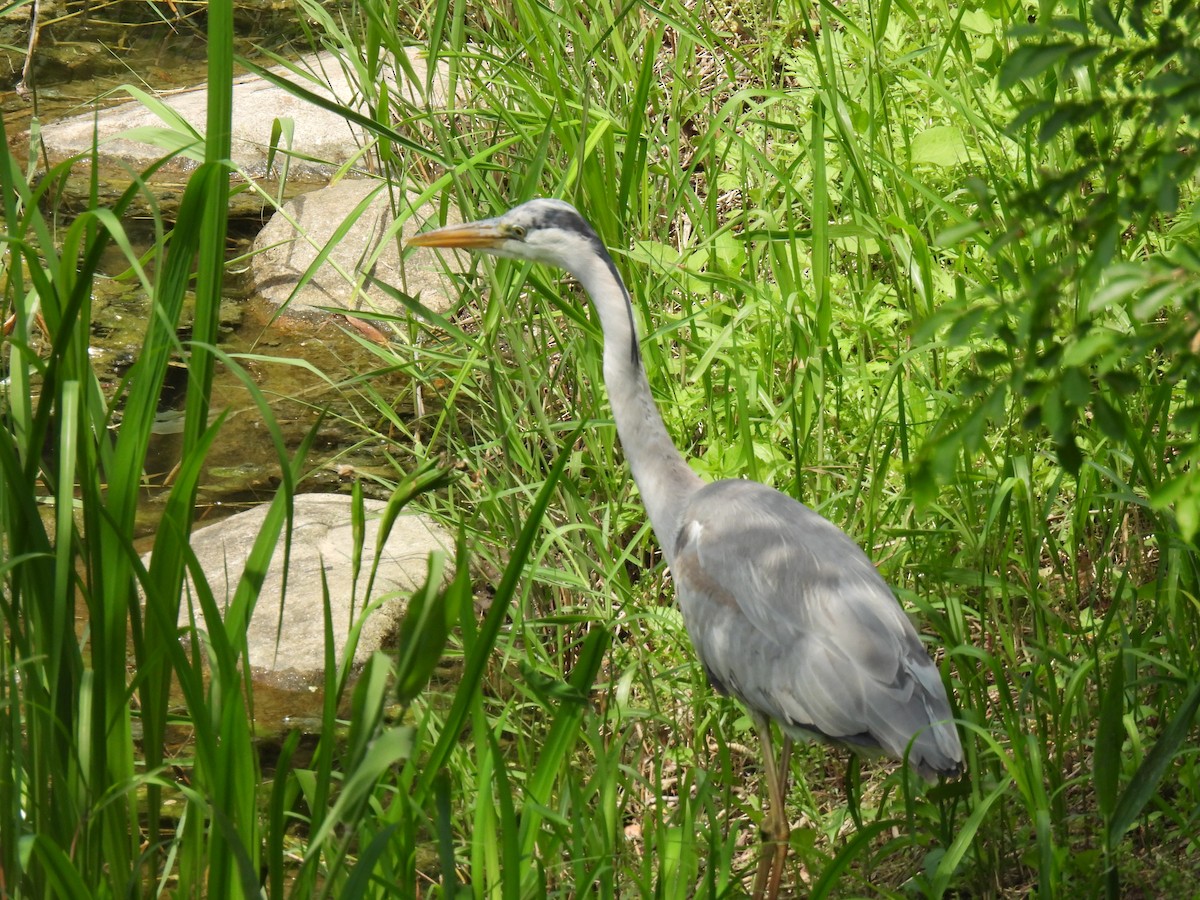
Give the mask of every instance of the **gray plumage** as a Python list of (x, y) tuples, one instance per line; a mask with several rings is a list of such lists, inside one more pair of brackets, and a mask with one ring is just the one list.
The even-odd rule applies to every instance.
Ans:
[[(689, 468), (666, 432), (643, 369), (629, 296), (613, 262), (596, 233), (571, 205), (543, 198), (520, 205), (499, 217), (417, 235), (410, 244), (465, 248), (564, 268), (578, 279), (592, 300), (604, 333), (604, 377), (622, 446), (672, 573), (684, 621), (699, 658), (715, 688), (741, 700), (755, 718), (764, 741), (774, 821), (767, 828), (778, 846), (786, 847), (787, 825), (780, 810), (786, 777), (770, 758), (770, 731), (765, 719), (773, 719), (791, 736), (812, 737), (908, 760), (924, 778), (958, 775), (964, 756), (941, 678), (897, 600), (861, 549), (840, 529), (804, 505), (761, 483), (730, 480), (706, 484)], [(761, 864), (754, 894), (776, 895), (783, 852), (777, 849), (773, 868)]]
[(673, 567), (679, 600), (688, 632), (714, 686), (770, 717), (793, 736), (831, 740), (858, 750), (877, 750), (903, 759), (911, 739), (910, 763), (926, 778), (957, 774), (963, 756), (942, 681), (909, 620), (868, 558), (841, 530), (804, 505), (769, 487), (750, 481), (720, 481), (697, 490), (684, 507)]

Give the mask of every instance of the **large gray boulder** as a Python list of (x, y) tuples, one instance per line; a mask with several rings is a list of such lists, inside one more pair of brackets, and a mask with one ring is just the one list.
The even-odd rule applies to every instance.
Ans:
[[(324, 182), (356, 155), (369, 139), (364, 129), (340, 115), (302, 99), (254, 74), (235, 79), (232, 95), (232, 162), (253, 180), (280, 176), (281, 157), (276, 156), (271, 173), (267, 166), (273, 124), (276, 119), (293, 122), (289, 181)], [(163, 106), (166, 119), (141, 102), (134, 101), (45, 124), (40, 134), (51, 165), (78, 154), (90, 154), (94, 140), (98, 140), (102, 159), (113, 166), (140, 171), (186, 141), (188, 129), (204, 134), (208, 102), (206, 85), (155, 98)], [(269, 70), (327, 100), (363, 110), (360, 94), (334, 53), (327, 52), (305, 56), (294, 65), (307, 77), (280, 65)], [(409, 79), (401, 66), (394, 67), (387, 81), (394, 95), (423, 107), (444, 108), (448, 98), (448, 68), (443, 62), (430, 77), (427, 64), (417, 48), (407, 51), (407, 61), (417, 78)], [(155, 181), (178, 179), (199, 165), (194, 153), (178, 155), (155, 175)], [(174, 117), (186, 124), (168, 121)], [(426, 84), (432, 85), (425, 97)]]
[[(407, 240), (434, 211), (430, 205), (397, 226), (397, 209), (406, 216), (413, 198), (377, 179), (345, 179), (294, 198), (280, 207), (255, 239), (251, 264), (251, 290), (293, 314), (318, 312), (324, 307), (407, 316), (407, 309), (371, 282), (375, 279), (417, 298), (436, 314), (451, 308), (458, 294), (446, 277), (439, 256), (427, 252), (402, 260), (398, 242)], [(310, 267), (348, 221), (349, 227), (330, 249), (322, 263), (309, 274)], [(460, 253), (460, 264), (467, 264)]]
[[(352, 578), (353, 543), (350, 496), (331, 494), (296, 495), (291, 551), (285, 580), (283, 538), (275, 550), (247, 632), (249, 665), (256, 679), (277, 687), (296, 688), (322, 685), (325, 672), (325, 584), (327, 588), (336, 660), (342, 663), (351, 626), (365, 617), (353, 661), (359, 666), (394, 633), (405, 610), (407, 597), (426, 581), (428, 554), (438, 550), (453, 553), (454, 540), (442, 527), (423, 515), (399, 515), (387, 539), (369, 596), (364, 596), (377, 543), (379, 516), (386, 503), (365, 499), (366, 525), (362, 553), (363, 567), (356, 584)], [(218, 604), (224, 608), (231, 599), (268, 510), (266, 504), (197, 530), (190, 540)], [(179, 616), (179, 626), (205, 628), (202, 611), (189, 609), (185, 601)], [(381, 600), (380, 604), (368, 614), (367, 607)]]

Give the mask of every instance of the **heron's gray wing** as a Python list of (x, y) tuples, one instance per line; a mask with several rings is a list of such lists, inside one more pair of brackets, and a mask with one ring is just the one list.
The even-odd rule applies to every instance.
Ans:
[(956, 730), (945, 721), (952, 715), (939, 674), (893, 594), (864, 553), (844, 532), (799, 502), (759, 483), (725, 480), (701, 488), (685, 505), (674, 549), (673, 571), (684, 619), (699, 656), (715, 685), (791, 729), (866, 748), (877, 747), (899, 759), (915, 737), (909, 761), (924, 775), (957, 772), (963, 755)]

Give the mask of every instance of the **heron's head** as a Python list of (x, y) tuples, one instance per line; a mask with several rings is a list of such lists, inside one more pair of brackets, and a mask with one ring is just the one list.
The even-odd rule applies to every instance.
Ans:
[(608, 255), (594, 230), (571, 204), (557, 199), (534, 199), (512, 209), (498, 217), (457, 225), (452, 225), (416, 235), (408, 241), (408, 245), (457, 248), (479, 251), (502, 257), (524, 260), (560, 267), (577, 275), (583, 260), (599, 256), (606, 259)]

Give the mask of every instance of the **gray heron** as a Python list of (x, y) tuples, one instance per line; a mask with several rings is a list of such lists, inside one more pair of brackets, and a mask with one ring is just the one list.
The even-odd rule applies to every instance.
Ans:
[[(904, 610), (865, 553), (841, 529), (793, 498), (763, 484), (746, 480), (702, 481), (688, 465), (666, 431), (644, 370), (630, 297), (613, 260), (591, 225), (568, 202), (536, 198), (494, 218), (436, 229), (411, 238), (409, 245), (465, 249), (562, 268), (576, 278), (590, 297), (602, 327), (604, 378), (620, 441), (673, 579), (685, 626), (712, 687), (742, 702), (754, 721), (762, 744), (769, 800), (762, 827), (766, 848), (755, 873), (754, 897), (776, 896), (791, 831), (784, 804), (792, 739), (814, 739), (906, 760), (926, 780), (955, 776), (962, 771), (963, 753), (941, 677)], [(784, 738), (778, 760), (773, 753), (770, 721), (778, 723)]]

